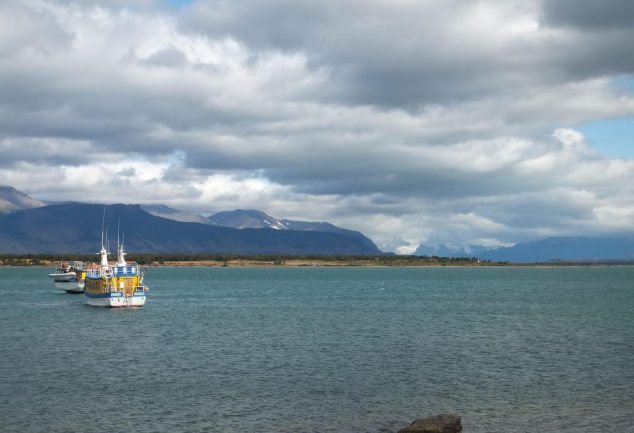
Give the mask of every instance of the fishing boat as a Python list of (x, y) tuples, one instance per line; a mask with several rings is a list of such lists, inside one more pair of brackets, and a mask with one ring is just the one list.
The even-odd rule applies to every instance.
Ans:
[(126, 253), (122, 243), (118, 247), (118, 255), (116, 263), (112, 264), (108, 263), (108, 253), (103, 244), (103, 235), (100, 254), (100, 263), (92, 265), (86, 269), (86, 275), (84, 293), (88, 304), (93, 306), (116, 307), (143, 307), (146, 300), (146, 293), (149, 289), (143, 285), (143, 271), (137, 263), (131, 262), (126, 262), (125, 257)]
[(61, 262), (54, 273), (48, 274), (53, 280), (56, 287), (63, 290), (68, 293), (77, 294), (83, 293), (84, 289), (86, 272), (84, 263), (80, 261), (72, 261), (68, 262)]

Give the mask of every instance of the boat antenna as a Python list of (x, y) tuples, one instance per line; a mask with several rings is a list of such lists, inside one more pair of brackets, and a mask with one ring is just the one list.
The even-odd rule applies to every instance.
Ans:
[(104, 205), (102, 220), (101, 243), (101, 249), (99, 253), (100, 254), (101, 270), (101, 274), (103, 277), (105, 271), (108, 269), (108, 261), (107, 256), (108, 254), (105, 246), (104, 245), (104, 232), (105, 230), (106, 244), (108, 243), (108, 239), (107, 228), (105, 228), (105, 214), (106, 206)]
[(103, 248), (104, 244), (104, 235), (105, 219), (105, 215), (106, 207), (104, 204), (102, 220), (101, 240), (101, 245)]
[(119, 240), (120, 226), (120, 216), (118, 219), (117, 236), (117, 251), (119, 250), (120, 246)]

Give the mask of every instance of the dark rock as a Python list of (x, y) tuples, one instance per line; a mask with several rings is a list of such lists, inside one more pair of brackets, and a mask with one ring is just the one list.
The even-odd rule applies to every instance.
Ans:
[(408, 426), (400, 430), (398, 433), (458, 433), (462, 431), (461, 417), (451, 414), (443, 414), (439, 415), (415, 420)]

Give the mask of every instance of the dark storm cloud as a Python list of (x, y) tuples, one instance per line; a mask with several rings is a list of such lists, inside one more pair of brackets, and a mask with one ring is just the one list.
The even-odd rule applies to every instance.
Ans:
[[(527, 161), (559, 148), (556, 143), (545, 144), (521, 143), (517, 156), (511, 157), (507, 163), (495, 161), (497, 154), (501, 160), (507, 157), (507, 150), (518, 146), (512, 139), (493, 145), (486, 144), (430, 146), (412, 144), (408, 146), (391, 144), (389, 138), (366, 136), (353, 137), (343, 129), (340, 134), (335, 132), (336, 125), (332, 125), (333, 134), (292, 135), (281, 141), (263, 136), (245, 136), (240, 139), (210, 141), (188, 147), (185, 162), (189, 167), (218, 170), (229, 167), (242, 170), (260, 170), (268, 179), (283, 185), (292, 185), (295, 191), (308, 194), (370, 195), (377, 193), (403, 198), (412, 196), (439, 199), (445, 197), (457, 198), (461, 197), (516, 194), (520, 192), (537, 191), (547, 188), (552, 179), (546, 176), (536, 176), (533, 171), (518, 172), (521, 161)], [(474, 158), (483, 159), (484, 167), (479, 167)]]
[[(396, 3), (376, 1), (320, 1), (298, 2), (290, 0), (263, 1), (248, 0), (239, 2), (202, 2), (187, 10), (180, 19), (182, 29), (218, 37), (236, 38), (255, 50), (305, 51), (313, 67), (328, 67), (333, 78), (327, 95), (340, 102), (370, 104), (411, 109), (423, 104), (456, 102), (499, 94), (522, 94), (522, 88), (555, 85), (573, 79), (585, 79), (604, 74), (633, 71), (634, 62), (629, 41), (634, 40), (634, 26), (625, 26), (615, 33), (611, 20), (616, 26), (632, 21), (632, 3), (610, 1), (603, 9), (603, 2), (548, 1), (544, 3), (542, 18), (546, 24), (556, 26), (566, 22), (604, 27), (606, 32), (565, 35), (544, 33), (539, 36), (528, 28), (532, 18), (537, 26), (539, 2), (482, 2), (460, 1)], [(526, 20), (513, 23), (513, 19), (523, 16)]]
[(565, 77), (581, 79), (605, 75), (625, 74), (634, 72), (634, 58), (631, 54), (631, 45), (630, 41), (634, 40), (634, 2), (627, 0), (607, 0), (603, 1), (587, 0), (542, 0), (540, 18), (544, 25), (568, 33), (557, 42), (550, 54), (557, 57), (560, 69), (566, 73)]
[(0, 139), (0, 167), (5, 169), (18, 167), (23, 163), (47, 165), (53, 166), (64, 165), (78, 165), (86, 163), (90, 154), (95, 154), (96, 150), (90, 143), (71, 140), (66, 139), (59, 141), (47, 139), (21, 138), (11, 137), (13, 138)]
[(515, 194), (510, 194), (503, 200), (485, 205), (480, 204), (463, 208), (462, 212), (475, 212), (483, 215), (512, 227), (522, 227), (528, 229), (534, 229), (548, 225), (566, 233), (574, 233), (585, 222), (592, 221), (592, 206), (587, 202), (571, 197), (567, 191), (555, 189), (551, 190), (544, 188), (539, 191), (520, 191)]
[(247, 45), (261, 49), (276, 48), (287, 50), (299, 50), (315, 39), (321, 39), (330, 29), (329, 22), (349, 19), (341, 13), (338, 6), (324, 2), (309, 1), (305, 2), (292, 2), (285, 0), (262, 1), (258, 0), (247, 0), (239, 2), (214, 1), (197, 3), (182, 14), (181, 28), (209, 35), (215, 38), (231, 37), (243, 40)]
[(464, 46), (461, 39), (448, 33), (443, 25), (459, 13), (469, 13), (470, 2), (452, 0), (439, 3), (410, 3), (402, 5), (378, 1), (319, 1), (299, 2), (288, 0), (265, 1), (249, 0), (237, 3), (219, 2), (206, 2), (198, 4), (185, 12), (181, 20), (182, 29), (217, 37), (237, 38), (256, 50), (281, 50), (289, 52), (299, 51), (307, 53), (310, 65), (331, 68), (333, 81), (327, 95), (342, 101), (392, 106), (405, 106), (410, 107), (494, 91), (500, 82), (495, 82), (485, 75), (500, 64), (499, 55), (481, 49), (480, 45)]
[(604, 30), (611, 31), (615, 29), (624, 28), (631, 30), (634, 22), (634, 3), (630, 0), (544, 0), (542, 6), (543, 19), (548, 24), (555, 26), (569, 26), (588, 30), (597, 31)]

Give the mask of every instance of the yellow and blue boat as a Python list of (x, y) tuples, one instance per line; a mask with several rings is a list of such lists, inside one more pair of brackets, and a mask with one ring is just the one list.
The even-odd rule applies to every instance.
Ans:
[(118, 255), (117, 262), (113, 264), (108, 263), (108, 253), (102, 242), (100, 254), (100, 263), (92, 265), (86, 269), (84, 292), (88, 305), (110, 307), (140, 307), (144, 306), (148, 289), (143, 283), (144, 272), (139, 264), (132, 262), (126, 262), (125, 257), (126, 253), (122, 244), (118, 246)]

